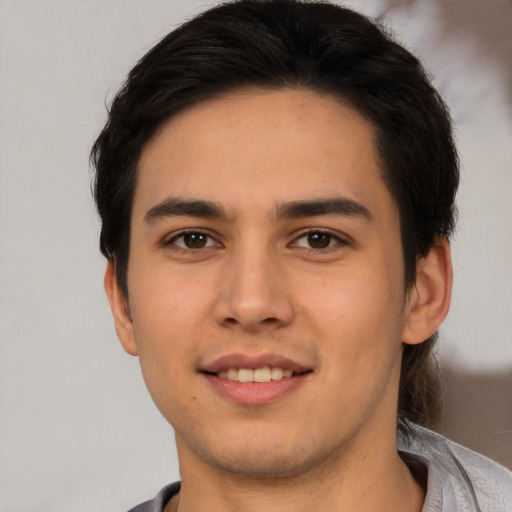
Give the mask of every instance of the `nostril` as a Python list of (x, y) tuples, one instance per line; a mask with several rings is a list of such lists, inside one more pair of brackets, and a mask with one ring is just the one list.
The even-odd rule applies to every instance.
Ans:
[[(260, 322), (263, 324), (273, 324), (279, 322), (278, 318), (272, 317), (268, 317), (270, 318), (265, 318)], [(229, 317), (224, 320), (226, 324), (235, 325), (239, 323), (239, 322), (236, 318), (230, 317)]]

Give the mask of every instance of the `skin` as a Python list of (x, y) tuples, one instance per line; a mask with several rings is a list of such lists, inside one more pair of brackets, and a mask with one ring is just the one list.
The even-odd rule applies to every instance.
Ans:
[[(449, 244), (442, 238), (419, 263), (416, 285), (405, 291), (398, 209), (383, 181), (374, 143), (374, 128), (358, 112), (334, 98), (306, 90), (243, 90), (198, 104), (169, 120), (145, 147), (140, 161), (132, 214), (127, 302), (116, 281), (114, 263), (108, 263), (105, 282), (119, 338), (129, 354), (138, 355), (146, 384), (158, 408), (175, 429), (182, 480), (178, 509), (184, 512), (208, 511), (353, 510), (421, 510), (424, 493), (396, 452), (396, 413), (402, 344), (422, 342), (436, 330), (448, 311), (451, 283)], [(236, 403), (219, 394), (200, 371), (217, 358), (234, 353), (252, 356), (271, 353), (291, 359), (312, 370), (298, 387), (269, 403), (253, 405)], [(283, 216), (283, 204), (336, 199), (358, 205), (362, 211)], [(223, 217), (177, 214), (161, 206), (171, 198), (186, 201), (209, 201), (223, 209)], [(191, 237), (182, 237), (183, 229), (199, 233), (199, 248), (190, 248)], [(178, 507), (178, 498), (167, 509)]]

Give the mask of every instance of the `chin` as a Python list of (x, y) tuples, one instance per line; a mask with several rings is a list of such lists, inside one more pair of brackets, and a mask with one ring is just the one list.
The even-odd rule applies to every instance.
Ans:
[(240, 447), (231, 446), (221, 454), (216, 449), (214, 453), (205, 451), (197, 454), (205, 463), (226, 473), (243, 478), (263, 480), (272, 479), (288, 479), (309, 473), (322, 466), (329, 464), (334, 457), (332, 449), (316, 447), (310, 447), (310, 451), (301, 443), (297, 443), (297, 446), (277, 446), (273, 445), (265, 447), (261, 445)]
[(274, 455), (272, 458), (254, 457), (250, 460), (245, 459), (241, 460), (232, 459), (228, 460), (210, 460), (209, 463), (216, 466), (220, 470), (226, 473), (249, 479), (265, 480), (272, 479), (284, 479), (296, 477), (302, 474), (307, 473), (316, 465), (310, 461), (299, 460), (294, 457), (286, 457)]

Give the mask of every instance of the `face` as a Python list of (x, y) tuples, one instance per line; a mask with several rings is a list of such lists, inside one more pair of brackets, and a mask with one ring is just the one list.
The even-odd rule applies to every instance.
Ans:
[(158, 408), (175, 429), (181, 463), (205, 464), (216, 469), (257, 476), (285, 476), (307, 471), (324, 461), (337, 459), (349, 450), (375, 449), (381, 439), (396, 436), (396, 408), (402, 337), (407, 316), (398, 210), (383, 181), (370, 124), (354, 110), (331, 97), (304, 90), (249, 90), (197, 104), (166, 123), (142, 152), (133, 206), (128, 274), (129, 308), (117, 317), (117, 331), (127, 351), (139, 355), (144, 379)]

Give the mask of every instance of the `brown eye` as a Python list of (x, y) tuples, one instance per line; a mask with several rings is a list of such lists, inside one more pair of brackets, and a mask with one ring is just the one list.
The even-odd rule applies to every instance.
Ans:
[(194, 232), (192, 231), (179, 234), (170, 240), (166, 245), (175, 246), (181, 249), (196, 250), (206, 248), (212, 246), (217, 245), (214, 239), (209, 235), (205, 233), (201, 232)]
[(302, 234), (293, 242), (292, 246), (320, 252), (323, 250), (334, 249), (337, 247), (341, 248), (347, 245), (347, 242), (342, 238), (328, 231), (317, 230), (312, 230)]
[(330, 246), (332, 237), (328, 234), (320, 232), (316, 232), (307, 234), (307, 240), (308, 244), (311, 248), (318, 249), (324, 249)]
[(183, 235), (183, 243), (187, 248), (194, 249), (198, 249), (202, 248), (206, 246), (208, 241), (208, 236), (204, 234), (200, 233), (187, 233)]

